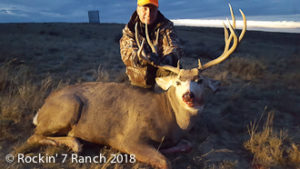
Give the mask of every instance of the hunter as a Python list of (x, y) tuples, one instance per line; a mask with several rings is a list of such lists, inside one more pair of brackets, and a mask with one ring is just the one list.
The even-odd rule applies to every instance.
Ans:
[[(179, 44), (179, 41), (175, 32), (173, 23), (162, 15), (162, 14), (158, 9), (158, 0), (137, 0), (137, 7), (136, 11), (132, 15), (130, 20), (123, 30), (123, 34), (120, 40), (120, 51), (122, 60), (126, 66), (126, 72), (132, 85), (147, 88), (153, 88), (155, 84), (155, 77), (160, 76), (164, 76), (167, 72), (160, 70), (153, 66), (153, 64), (158, 65), (168, 65), (177, 66), (177, 63), (183, 54), (182, 50)], [(139, 40), (144, 40), (143, 50), (143, 54), (150, 60), (152, 64), (138, 57), (138, 50), (139, 48), (137, 44), (135, 32), (137, 28), (138, 36)], [(146, 40), (145, 26), (147, 25), (150, 39), (153, 44), (156, 40), (156, 52), (154, 54)]]

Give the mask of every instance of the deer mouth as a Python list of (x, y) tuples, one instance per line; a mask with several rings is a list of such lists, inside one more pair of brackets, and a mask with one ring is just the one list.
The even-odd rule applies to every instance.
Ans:
[(202, 106), (204, 103), (204, 101), (202, 97), (200, 98), (196, 98), (192, 92), (186, 92), (182, 97), (183, 100), (185, 104), (186, 104), (190, 107)]
[(194, 98), (195, 98), (193, 93), (191, 92), (186, 92), (182, 97), (183, 101), (190, 107), (193, 107), (194, 105)]
[(186, 104), (190, 107), (194, 107), (195, 105), (193, 100), (184, 100), (185, 104)]
[(196, 99), (196, 98), (192, 92), (186, 92), (182, 97), (182, 98), (185, 103), (186, 104), (190, 107), (194, 107), (198, 105), (199, 105), (198, 99)]
[(202, 106), (204, 102), (203, 99), (198, 99), (200, 100), (196, 99), (198, 100), (194, 99), (194, 100), (185, 101), (184, 99), (185, 104), (189, 106), (189, 107), (193, 107)]

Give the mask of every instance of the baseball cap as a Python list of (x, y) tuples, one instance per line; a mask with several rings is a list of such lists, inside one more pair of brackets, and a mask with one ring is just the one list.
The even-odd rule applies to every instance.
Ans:
[(157, 7), (160, 6), (158, 4), (158, 0), (138, 0), (137, 3), (139, 6), (143, 6), (149, 4), (151, 4)]

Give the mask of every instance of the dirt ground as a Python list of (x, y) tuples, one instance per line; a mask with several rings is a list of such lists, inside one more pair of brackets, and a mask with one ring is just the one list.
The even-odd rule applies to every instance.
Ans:
[[(254, 122), (258, 123), (257, 131), (263, 131), (267, 116), (270, 112), (274, 114), (274, 119), (272, 125), (272, 133), (284, 133), (283, 144), (278, 142), (279, 148), (292, 146), (299, 153), (300, 140), (300, 34), (259, 32), (255, 31), (247, 31), (243, 41), (229, 59), (218, 65), (203, 71), (203, 75), (221, 82), (220, 91), (213, 93), (208, 91), (206, 95), (206, 107), (197, 124), (189, 135), (193, 144), (192, 152), (185, 154), (168, 155), (174, 169), (223, 168), (235, 168), (240, 169), (255, 168), (297, 168), (300, 161), (300, 153), (296, 154), (294, 164), (287, 165), (290, 156), (286, 155), (290, 150), (283, 153), (281, 160), (277, 160), (271, 155), (263, 158), (270, 160), (270, 165), (263, 164), (253, 150), (246, 146), (246, 142), (250, 140), (249, 130)], [(114, 81), (124, 83), (129, 83), (125, 73), (125, 67), (121, 60), (119, 49), (119, 41), (123, 24), (75, 24), (57, 23), (29, 24), (0, 24), (0, 164), (0, 168), (152, 168), (142, 163), (130, 164), (74, 164), (69, 162), (65, 163), (45, 164), (18, 164), (17, 162), (9, 163), (5, 161), (6, 154), (19, 152), (31, 155), (42, 153), (46, 154), (73, 153), (65, 147), (57, 148), (49, 146), (39, 146), (25, 149), (22, 145), (33, 132), (32, 118), (49, 92), (62, 86), (88, 81)], [(218, 56), (222, 53), (224, 45), (223, 29), (187, 27), (176, 27), (185, 54), (182, 58), (182, 64), (184, 68), (191, 68), (197, 65), (198, 57), (204, 63)], [(83, 155), (90, 155), (118, 153), (117, 151), (108, 147), (84, 143)], [(262, 147), (268, 147), (268, 143)]]

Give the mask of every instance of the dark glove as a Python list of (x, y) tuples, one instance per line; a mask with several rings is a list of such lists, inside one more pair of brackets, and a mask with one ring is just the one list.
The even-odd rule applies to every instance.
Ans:
[(158, 55), (154, 53), (151, 53), (149, 57), (149, 60), (156, 65), (159, 65), (160, 63), (160, 59)]

